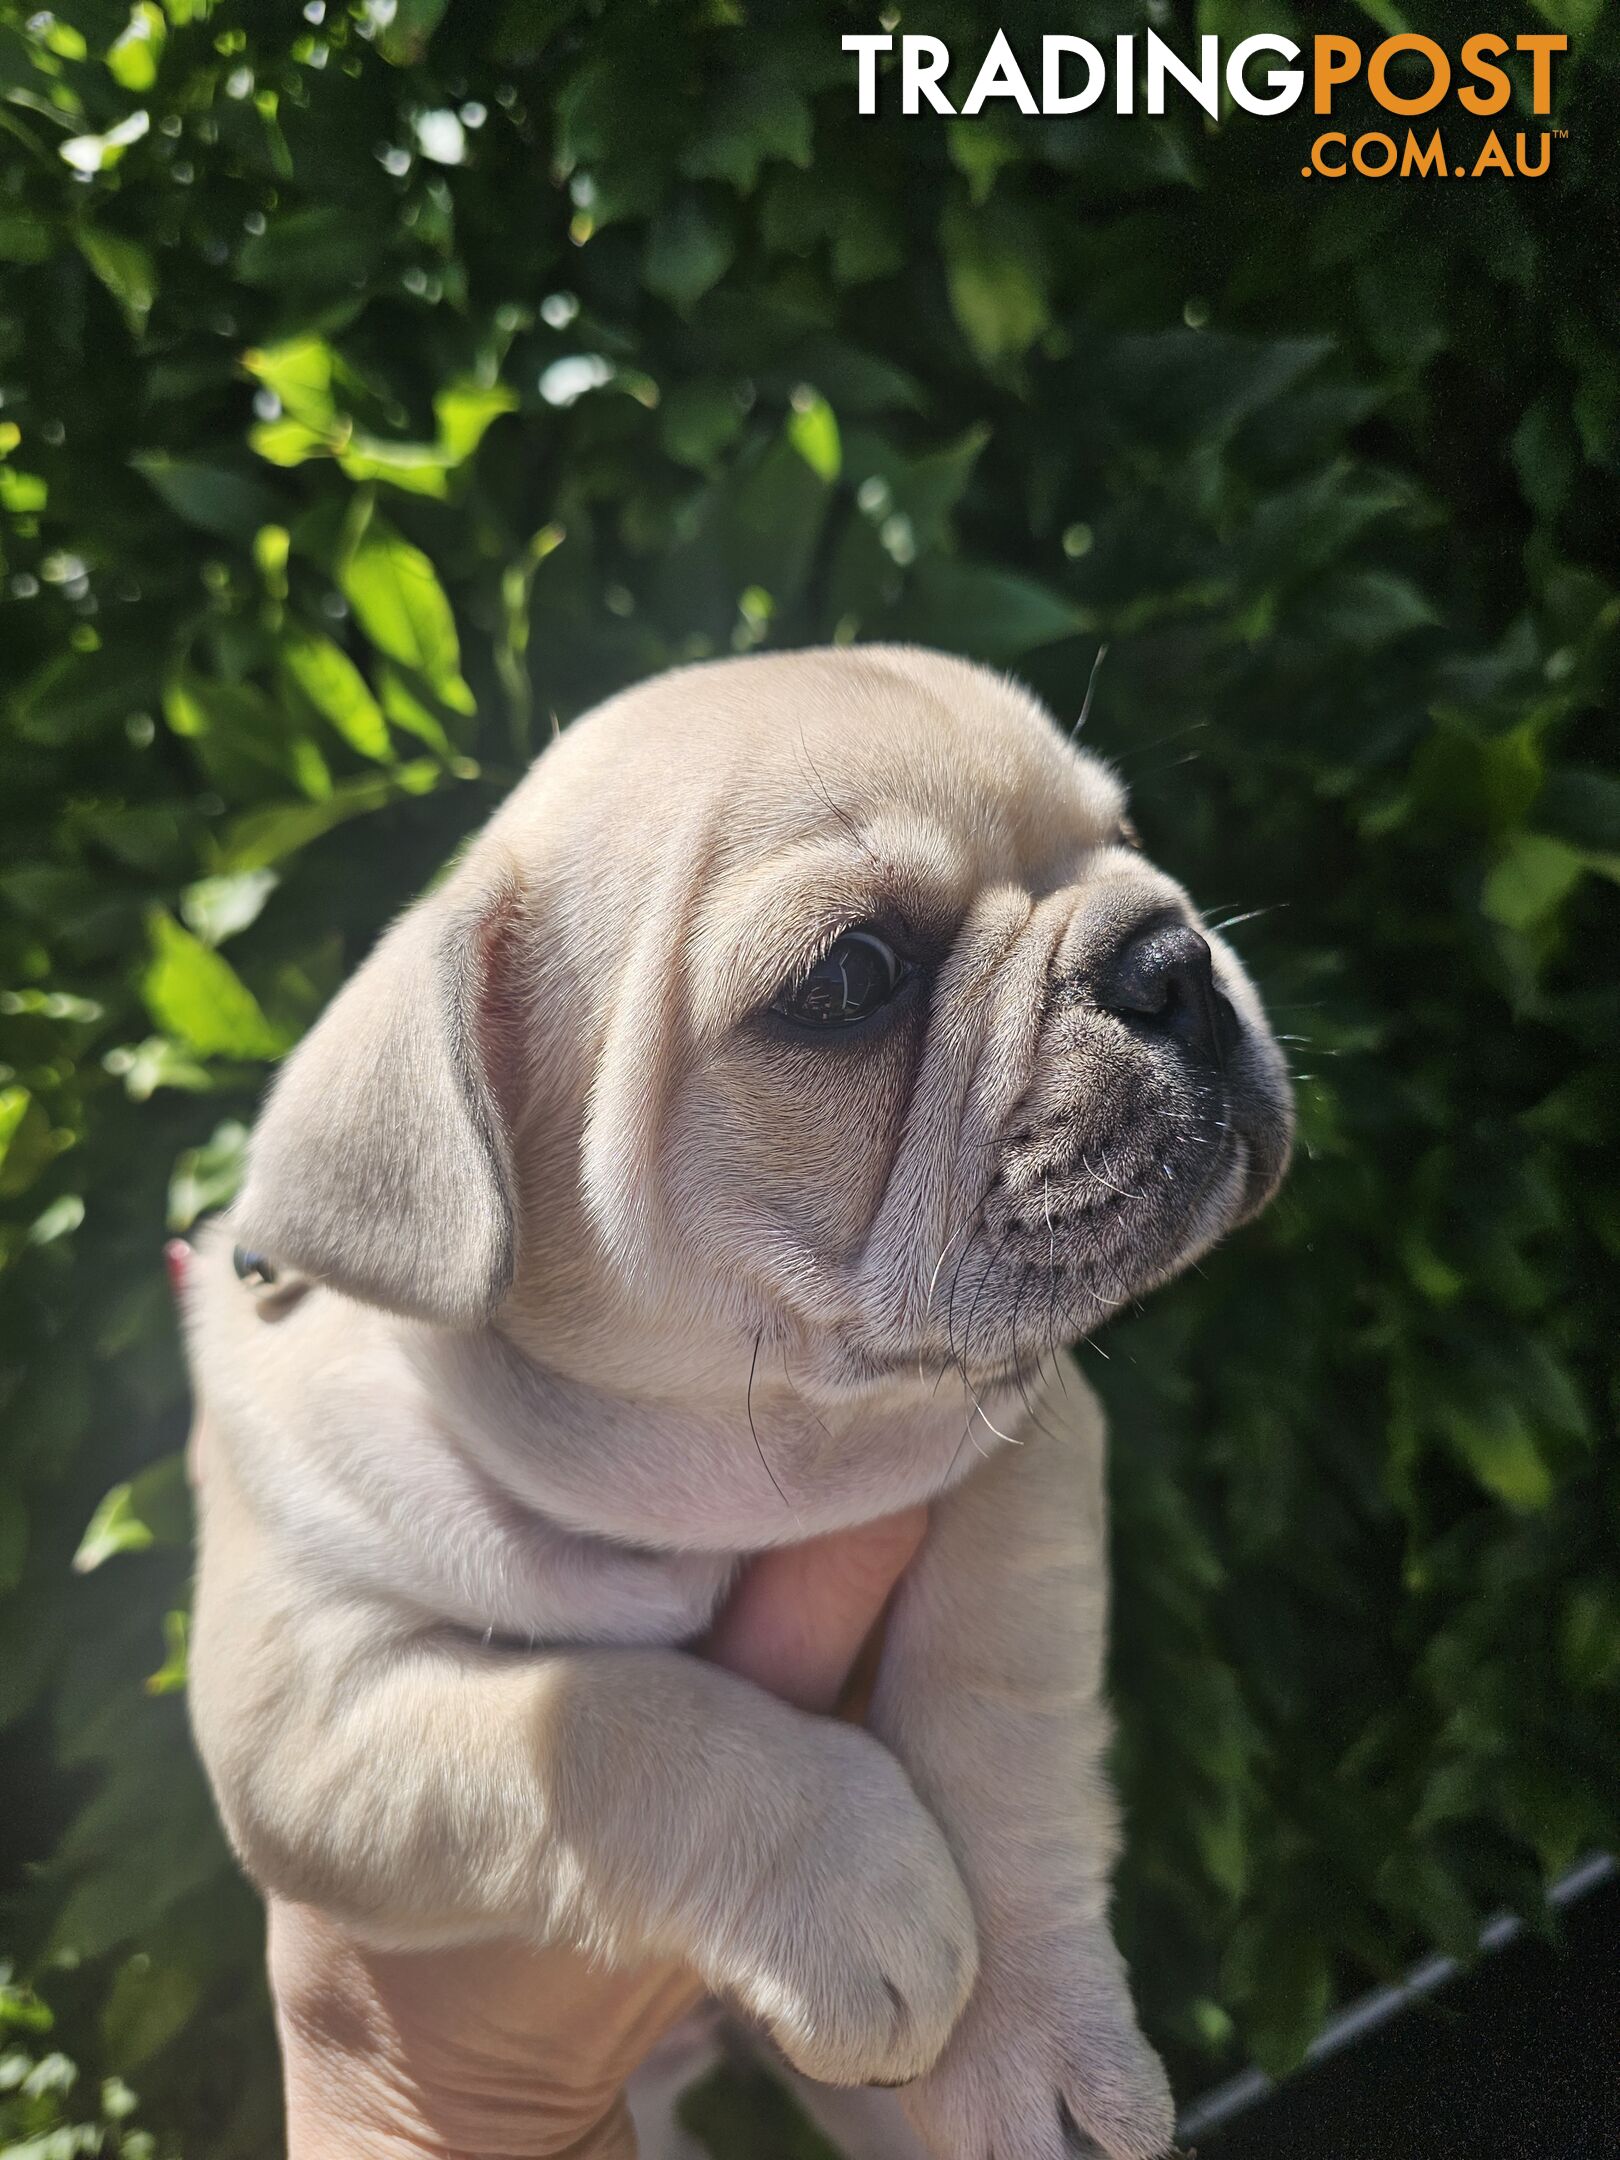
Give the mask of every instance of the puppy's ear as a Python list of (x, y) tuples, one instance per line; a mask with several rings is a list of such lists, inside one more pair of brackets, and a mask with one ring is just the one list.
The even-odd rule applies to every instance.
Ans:
[(473, 1326), (491, 1315), (512, 1280), (516, 1212), (510, 1144), (493, 1074), (502, 1065), (501, 953), (519, 906), (514, 883), (470, 885), (464, 874), (414, 908), (387, 933), (279, 1074), (250, 1143), (247, 1181), (232, 1217), (239, 1244), (366, 1302), (444, 1326)]

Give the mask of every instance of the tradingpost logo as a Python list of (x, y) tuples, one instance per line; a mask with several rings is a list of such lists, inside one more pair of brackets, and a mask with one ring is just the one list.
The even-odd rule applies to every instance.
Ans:
[[(963, 102), (954, 104), (944, 84), (954, 56), (943, 38), (890, 32), (844, 35), (842, 49), (856, 57), (859, 112), (973, 116), (996, 104), (1032, 117), (1077, 115), (1107, 100), (1118, 115), (1163, 115), (1173, 93), (1218, 119), (1223, 93), (1240, 110), (1265, 119), (1290, 114), (1306, 99), (1317, 131), (1302, 147), (1301, 176), (1329, 179), (1539, 179), (1548, 175), (1561, 128), (1509, 125), (1505, 119), (1517, 84), (1528, 90), (1531, 118), (1544, 124), (1552, 114), (1554, 65), (1569, 50), (1567, 34), (1476, 32), (1449, 46), (1422, 34), (1402, 31), (1371, 45), (1344, 34), (1317, 34), (1306, 47), (1280, 33), (1257, 33), (1228, 46), (1214, 33), (1199, 37), (1196, 65), (1154, 31), (1119, 35), (1104, 45), (1068, 34), (1046, 34), (1022, 59), (1000, 29), (978, 61)], [(1383, 124), (1332, 125), (1340, 106), (1355, 95), (1361, 112)]]

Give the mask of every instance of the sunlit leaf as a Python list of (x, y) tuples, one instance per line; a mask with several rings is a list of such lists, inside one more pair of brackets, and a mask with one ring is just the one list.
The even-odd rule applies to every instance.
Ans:
[(343, 569), (342, 585), (363, 631), (380, 652), (417, 672), (452, 710), (471, 711), (471, 695), (461, 678), (459, 642), (451, 609), (429, 559), (380, 519), (374, 519)]
[(139, 95), (155, 84), (166, 37), (167, 26), (163, 11), (151, 0), (137, 0), (126, 25), (108, 49), (105, 58), (108, 70), (123, 89)]
[(186, 888), (180, 896), (180, 912), (187, 926), (209, 945), (217, 945), (249, 926), (257, 917), (279, 881), (273, 871), (261, 868), (203, 878)]
[(131, 1502), (131, 1486), (123, 1483), (111, 1489), (96, 1509), (74, 1558), (75, 1568), (82, 1573), (89, 1572), (121, 1553), (144, 1550), (153, 1543), (153, 1533)]
[(319, 337), (299, 336), (271, 345), (249, 349), (242, 356), (242, 367), (268, 391), (288, 414), (317, 432), (332, 433), (339, 423), (334, 394), (334, 356), (329, 345)]
[(164, 1616), (165, 1657), (161, 1666), (147, 1677), (146, 1690), (150, 1695), (163, 1695), (184, 1690), (188, 1676), (190, 1627), (188, 1612), (175, 1609)]
[(277, 1057), (287, 1046), (284, 1036), (269, 1023), (257, 1001), (224, 958), (160, 910), (152, 918), (150, 932), (152, 955), (142, 978), (143, 999), (153, 1020), (195, 1053), (253, 1060)]
[(830, 484), (838, 479), (842, 462), (840, 434), (835, 416), (825, 400), (810, 393), (796, 396), (787, 425), (788, 440), (796, 451), (822, 480)]
[(64, 162), (82, 174), (93, 175), (115, 167), (129, 147), (143, 138), (150, 130), (150, 114), (143, 109), (132, 113), (104, 133), (77, 136), (58, 144), (59, 155)]
[(338, 438), (312, 428), (302, 421), (291, 417), (256, 424), (248, 433), (248, 441), (256, 453), (270, 463), (284, 467), (295, 467), (315, 457), (335, 455)]
[(438, 446), (448, 465), (459, 465), (474, 453), (494, 420), (515, 409), (518, 401), (510, 388), (500, 384), (485, 385), (474, 381), (451, 382), (435, 393), (434, 407), (438, 425)]
[(377, 762), (390, 762), (393, 752), (384, 715), (359, 669), (332, 639), (302, 627), (285, 633), (279, 646), (279, 657), (290, 678), (348, 744), (362, 755)]

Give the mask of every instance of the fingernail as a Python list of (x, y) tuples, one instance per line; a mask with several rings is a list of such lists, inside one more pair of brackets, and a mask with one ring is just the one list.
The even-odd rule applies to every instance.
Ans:
[(191, 1248), (185, 1240), (176, 1238), (165, 1243), (164, 1258), (170, 1289), (177, 1305), (183, 1305), (189, 1267), (192, 1257)]

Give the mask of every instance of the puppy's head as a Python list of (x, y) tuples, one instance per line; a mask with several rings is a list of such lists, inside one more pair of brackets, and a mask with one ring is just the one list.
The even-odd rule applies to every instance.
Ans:
[(861, 648), (729, 661), (660, 678), (588, 715), (542, 759), (450, 880), (397, 925), (288, 1066), (257, 1132), (238, 1228), (248, 1243), (356, 1295), (443, 1325), (496, 1321), (540, 1361), (637, 1384), (699, 1386), (743, 1345), (779, 1344), (799, 1386), (837, 1397), (956, 1366), (975, 1388), (1000, 1380), (1187, 1264), (1273, 1192), (1288, 1156), (1291, 1115), (1283, 1063), (1242, 966), (1133, 840), (1120, 785), (1016, 685), (965, 663), (908, 648)]

